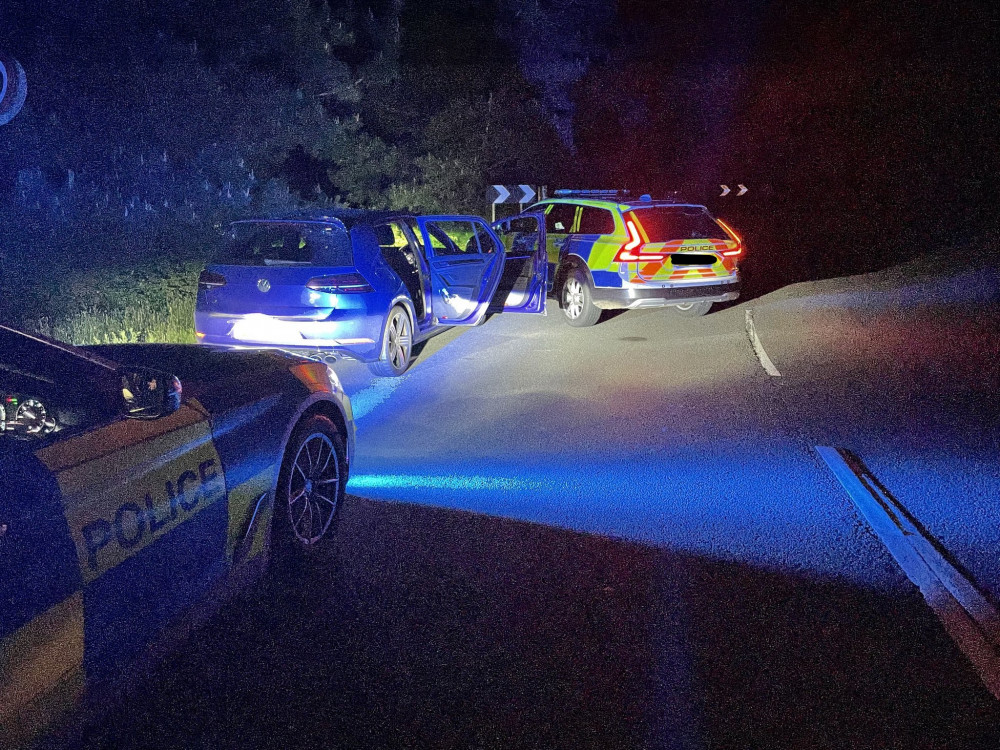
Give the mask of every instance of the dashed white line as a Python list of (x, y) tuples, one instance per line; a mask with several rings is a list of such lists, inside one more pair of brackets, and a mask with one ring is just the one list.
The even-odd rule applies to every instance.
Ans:
[(765, 351), (754, 326), (752, 310), (748, 307), (745, 312), (746, 330), (752, 347), (757, 358), (765, 371), (772, 376), (780, 376), (781, 374), (777, 369)]

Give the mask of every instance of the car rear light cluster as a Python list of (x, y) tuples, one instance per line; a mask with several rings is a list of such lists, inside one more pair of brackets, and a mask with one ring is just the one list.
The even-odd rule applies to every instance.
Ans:
[(200, 275), (198, 281), (198, 287), (199, 291), (207, 291), (211, 289), (225, 285), (227, 280), (221, 273), (203, 270)]
[(629, 239), (618, 251), (613, 262), (630, 263), (652, 261), (662, 261), (668, 253), (660, 252), (643, 251), (643, 243), (637, 227), (632, 219), (627, 219), (626, 224)]
[(723, 256), (731, 257), (740, 255), (743, 251), (743, 246), (741, 237), (725, 222), (721, 219), (715, 219), (731, 236), (737, 243), (736, 249), (728, 250), (722, 253)]
[(307, 282), (306, 287), (315, 291), (331, 294), (372, 292), (373, 288), (360, 273), (353, 272), (313, 278)]

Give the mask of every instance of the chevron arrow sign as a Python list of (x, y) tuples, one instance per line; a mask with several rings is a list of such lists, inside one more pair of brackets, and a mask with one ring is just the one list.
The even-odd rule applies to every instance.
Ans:
[[(722, 191), (718, 197), (724, 197), (728, 195), (733, 189), (724, 184), (719, 184)], [(741, 196), (748, 192), (749, 189), (743, 184), (737, 184), (738, 190), (736, 197)]]
[(492, 185), (488, 191), (488, 199), (492, 204), (511, 203), (517, 203), (521, 204), (530, 203), (536, 197), (536, 193), (530, 185), (516, 185), (512, 186), (500, 185)]
[(511, 192), (503, 185), (492, 185), (489, 191), (488, 199), (494, 204), (499, 204), (507, 202)]

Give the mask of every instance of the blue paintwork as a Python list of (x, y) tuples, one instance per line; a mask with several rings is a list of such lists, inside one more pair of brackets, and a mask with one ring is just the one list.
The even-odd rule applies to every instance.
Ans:
[[(504, 269), (504, 253), (469, 253), (448, 257), (434, 254), (426, 226), (431, 221), (475, 222), (477, 230), (491, 234), (499, 247), (501, 241), (480, 216), (450, 215), (418, 217), (403, 213), (354, 212), (343, 219), (329, 216), (320, 220), (286, 219), (278, 223), (326, 223), (349, 232), (354, 262), (349, 266), (292, 265), (284, 266), (209, 265), (207, 270), (226, 277), (226, 285), (198, 292), (195, 319), (201, 343), (212, 346), (254, 348), (270, 347), (293, 351), (338, 353), (365, 362), (376, 362), (382, 355), (382, 340), (391, 308), (399, 303), (406, 307), (414, 321), (414, 344), (454, 325), (475, 325), (483, 319)], [(424, 309), (412, 299), (406, 285), (384, 258), (373, 227), (392, 220), (418, 225), (427, 254), (415, 253), (423, 285)], [(306, 288), (306, 283), (312, 278), (357, 272), (369, 283), (371, 291), (331, 294)], [(249, 339), (238, 334), (236, 325), (244, 326), (246, 315), (258, 316), (257, 324), (282, 326), (272, 339)], [(504, 307), (506, 312), (540, 312), (529, 305)], [(449, 305), (456, 295), (462, 300), (468, 295), (472, 307)], [(271, 287), (262, 292), (257, 283), (265, 278)]]
[(622, 278), (618, 273), (604, 270), (593, 270), (591, 272), (595, 287), (618, 288), (622, 288)]

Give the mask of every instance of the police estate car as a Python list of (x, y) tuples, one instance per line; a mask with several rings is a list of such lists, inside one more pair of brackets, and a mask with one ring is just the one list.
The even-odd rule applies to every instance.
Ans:
[[(741, 238), (723, 221), (712, 217), (705, 206), (651, 198), (646, 194), (636, 200), (617, 190), (589, 191), (556, 190), (553, 198), (532, 204), (527, 213), (544, 215), (548, 262), (548, 289), (556, 294), (569, 325), (590, 326), (597, 322), (603, 309), (628, 309), (668, 306), (685, 316), (703, 316), (714, 303), (736, 299), (739, 293), (738, 264), (745, 252)], [(497, 223), (501, 228), (519, 220), (515, 217)]]
[(0, 456), (4, 477), (0, 489), (0, 748), (15, 748), (120, 689), (136, 671), (235, 588), (261, 570), (269, 557), (293, 558), (333, 530), (344, 494), (355, 438), (350, 403), (328, 366), (275, 352), (219, 352), (191, 345), (122, 345), (80, 349), (0, 326)]

